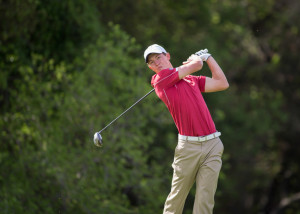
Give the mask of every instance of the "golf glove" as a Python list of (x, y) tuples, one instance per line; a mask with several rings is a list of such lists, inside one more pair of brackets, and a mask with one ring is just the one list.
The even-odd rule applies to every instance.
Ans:
[(195, 53), (197, 55), (203, 60), (201, 61), (205, 61), (212, 55), (210, 54), (209, 54), (207, 49), (202, 49), (204, 50), (201, 50)]

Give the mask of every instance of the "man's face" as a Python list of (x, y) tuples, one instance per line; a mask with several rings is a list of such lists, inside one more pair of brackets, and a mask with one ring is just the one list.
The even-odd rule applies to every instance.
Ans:
[(156, 73), (158, 73), (162, 70), (165, 69), (172, 68), (172, 66), (170, 62), (170, 54), (168, 53), (164, 54), (160, 54), (154, 53), (148, 56), (148, 67)]

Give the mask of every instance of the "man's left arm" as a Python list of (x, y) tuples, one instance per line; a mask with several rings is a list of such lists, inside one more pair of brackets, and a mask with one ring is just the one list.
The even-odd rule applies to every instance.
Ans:
[(216, 61), (212, 56), (209, 56), (206, 61), (209, 67), (212, 74), (212, 77), (206, 77), (205, 88), (205, 92), (212, 92), (221, 91), (227, 89), (229, 86), (229, 84), (225, 75), (221, 68)]

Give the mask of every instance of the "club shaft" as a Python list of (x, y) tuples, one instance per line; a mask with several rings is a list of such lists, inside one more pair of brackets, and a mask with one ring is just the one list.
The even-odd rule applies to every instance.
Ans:
[(154, 88), (146, 94), (137, 101), (131, 106), (116, 118), (107, 125), (100, 131), (98, 132), (100, 133), (106, 129), (107, 128), (113, 123), (121, 117), (132, 108), (138, 103), (154, 91), (155, 90)]

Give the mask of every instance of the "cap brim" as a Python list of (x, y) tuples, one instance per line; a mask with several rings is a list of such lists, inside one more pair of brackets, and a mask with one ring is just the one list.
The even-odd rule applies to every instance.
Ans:
[(163, 51), (157, 52), (159, 51), (155, 52), (151, 52), (147, 53), (145, 60), (146, 63), (148, 63), (148, 59), (149, 55), (154, 54), (158, 54), (165, 53)]

